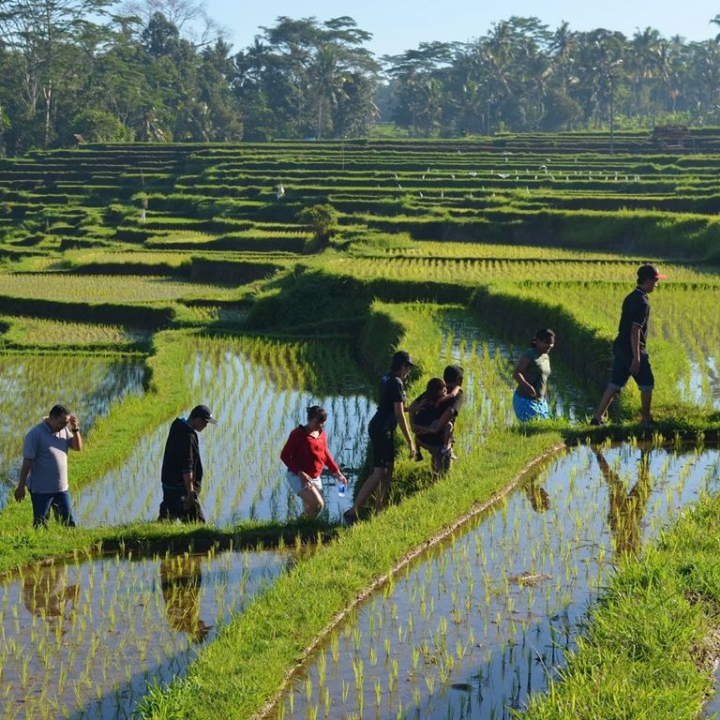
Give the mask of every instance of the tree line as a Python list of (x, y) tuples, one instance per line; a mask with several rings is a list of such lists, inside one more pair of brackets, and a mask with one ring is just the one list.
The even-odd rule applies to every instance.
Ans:
[(576, 33), (565, 23), (553, 30), (534, 17), (513, 17), (495, 24), (488, 33), (469, 42), (423, 43), (398, 55), (376, 58), (366, 45), (373, 37), (348, 16), (329, 19), (278, 17), (274, 26), (260, 29), (252, 45), (235, 53), (211, 20), (200, 35), (190, 21), (202, 14), (192, 0), (130, 0), (114, 13), (108, 0), (0, 0), (0, 154), (20, 155), (30, 149), (66, 146), (82, 141), (166, 141), (210, 142), (369, 136), (378, 121), (391, 123), (414, 137), (447, 137), (500, 132), (552, 131), (607, 127), (612, 116), (616, 128), (650, 126), (657, 123), (720, 125), (720, 38), (688, 43), (682, 37), (665, 38), (649, 27), (630, 36), (604, 29)]

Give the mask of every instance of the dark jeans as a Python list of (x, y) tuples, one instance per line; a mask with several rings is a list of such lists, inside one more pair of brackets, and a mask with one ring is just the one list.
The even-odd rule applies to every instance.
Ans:
[(185, 488), (175, 490), (163, 487), (163, 499), (160, 505), (158, 521), (179, 520), (185, 523), (190, 522), (194, 522), (205, 523), (206, 521), (196, 493), (194, 495), (194, 501), (193, 505), (190, 509), (186, 509), (184, 504), (185, 498)]
[(51, 507), (55, 509), (55, 511), (61, 522), (71, 527), (76, 526), (74, 517), (72, 511), (72, 505), (70, 495), (68, 491), (52, 493), (37, 493), (30, 490), (30, 495), (33, 508), (33, 523), (34, 527), (47, 524)]

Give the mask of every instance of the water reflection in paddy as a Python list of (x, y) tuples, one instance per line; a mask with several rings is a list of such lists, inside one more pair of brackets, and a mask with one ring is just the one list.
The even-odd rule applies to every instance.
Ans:
[(691, 357), (689, 361), (690, 370), (689, 375), (678, 380), (676, 384), (682, 401), (705, 410), (720, 410), (720, 373), (718, 369), (716, 359), (711, 355), (707, 355), (698, 360)]
[(424, 561), (414, 564), (362, 607), (355, 617), (336, 631), (277, 711), (277, 717), (324, 717), (475, 718), (510, 718), (510, 708), (521, 708), (529, 693), (546, 689), (546, 675), (561, 666), (566, 648), (572, 647), (589, 603), (595, 599), (614, 552), (633, 552), (660, 529), (678, 509), (694, 501), (701, 490), (717, 491), (720, 480), (720, 456), (717, 451), (677, 452), (626, 445), (597, 451), (587, 447), (576, 448), (559, 458), (451, 544), (434, 550)]
[(139, 699), (146, 693), (147, 682), (166, 681), (184, 673), (200, 642), (215, 635), (218, 624), (226, 621), (273, 581), (288, 563), (290, 555), (278, 553), (225, 552), (206, 556), (188, 555), (131, 561), (115, 558), (25, 569), (21, 577), (0, 586), (0, 613), (3, 619), (0, 640), (0, 681), (4, 718), (110, 718), (130, 717)]

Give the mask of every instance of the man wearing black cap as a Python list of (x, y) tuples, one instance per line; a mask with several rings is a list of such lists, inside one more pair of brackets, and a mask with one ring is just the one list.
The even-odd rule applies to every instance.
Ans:
[(358, 510), (376, 489), (375, 505), (377, 512), (384, 507), (390, 486), (394, 462), (394, 429), (399, 425), (408, 445), (411, 458), (415, 455), (415, 446), (405, 413), (405, 405), (406, 399), (404, 382), (414, 364), (408, 352), (399, 350), (393, 356), (389, 373), (383, 376), (381, 382), (378, 409), (370, 421), (369, 430), (373, 455), (373, 470), (360, 488), (352, 507), (344, 513), (344, 520), (349, 526), (358, 520)]
[(645, 264), (638, 269), (636, 288), (624, 299), (618, 333), (613, 345), (614, 360), (610, 382), (591, 421), (592, 425), (600, 425), (605, 423), (605, 413), (615, 396), (624, 388), (631, 374), (641, 392), (641, 414), (643, 423), (652, 423), (651, 406), (654, 379), (646, 349), (646, 342), (650, 308), (648, 296), (655, 288), (658, 281), (666, 278), (653, 265)]
[(188, 418), (176, 418), (171, 425), (164, 452), (161, 475), (163, 499), (160, 505), (159, 520), (173, 520), (178, 519), (184, 522), (205, 522), (205, 517), (198, 499), (203, 477), (203, 470), (200, 456), (198, 435), (207, 425), (217, 423), (207, 405), (197, 405), (191, 412)]

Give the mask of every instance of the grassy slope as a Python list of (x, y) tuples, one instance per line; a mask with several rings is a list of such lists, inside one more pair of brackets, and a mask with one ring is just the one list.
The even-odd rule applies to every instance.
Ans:
[[(147, 717), (198, 717), (199, 707), (209, 707), (207, 717), (217, 717), (218, 707), (226, 717), (249, 717), (277, 694), (289, 670), (335, 618), (407, 554), (507, 484), (525, 464), (561, 440), (561, 427), (522, 437), (511, 431), (498, 431), (454, 468), (453, 475), (349, 533), (341, 532), (338, 540), (288, 574), (273, 587), (267, 596), (254, 602), (215, 642), (205, 648), (186, 679), (174, 683), (167, 693), (152, 692), (147, 701)], [(182, 543), (226, 542), (233, 533), (252, 537), (259, 528), (236, 528), (234, 533), (150, 525), (105, 530), (81, 529), (71, 534), (54, 527), (39, 534), (29, 529), (29, 504), (12, 505), (0, 515), (0, 569), (9, 569), (34, 559), (67, 554), (109, 543), (150, 544), (170, 538)], [(109, 465), (122, 459), (122, 449), (151, 422), (158, 422), (160, 412), (170, 414), (185, 402), (177, 362), (192, 341), (191, 334), (168, 332), (158, 338), (156, 354), (152, 357), (153, 381), (147, 398), (121, 404), (97, 430), (92, 443), (114, 450), (110, 455), (88, 452), (73, 458), (76, 483), (83, 484)], [(624, 659), (622, 683), (614, 685), (602, 679), (619, 704), (626, 693), (667, 695), (684, 708), (697, 708), (707, 680), (688, 659), (705, 627), (693, 613), (679, 613), (675, 604), (668, 608), (678, 630), (673, 641), (679, 657), (677, 668), (665, 657), (661, 685), (652, 683), (635, 658)], [(555, 717), (552, 702), (576, 708), (586, 702), (590, 718), (598, 710), (597, 673), (619, 676), (615, 650), (623, 647), (616, 634), (605, 633), (587, 643), (568, 672), (580, 677), (559, 687), (532, 709), (543, 717)], [(406, 310), (394, 315), (405, 326), (407, 346), (437, 350), (437, 340), (423, 315), (413, 323), (413, 313)], [(626, 625), (617, 624), (616, 610), (609, 625), (632, 637), (646, 631), (657, 635), (659, 630), (648, 625), (647, 613), (629, 615), (623, 610)], [(314, 612), (308, 613), (291, 599), (312, 594)], [(420, 351), (418, 359), (430, 368), (435, 359)], [(657, 673), (657, 654), (653, 655), (652, 673)], [(690, 421), (691, 429), (700, 429), (702, 422)], [(215, 669), (221, 665), (225, 670), (220, 680)], [(705, 595), (697, 588), (691, 591), (705, 600)], [(286, 537), (292, 537), (295, 528), (286, 528)], [(631, 606), (642, 607), (635, 595)], [(664, 561), (664, 573), (673, 566)]]

